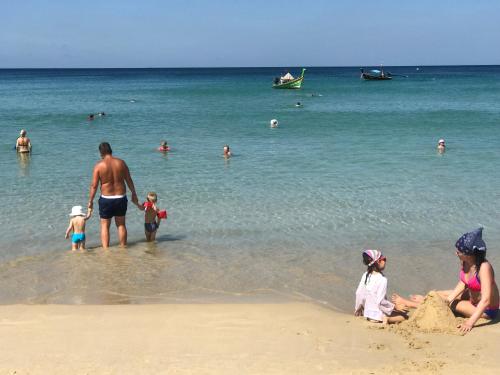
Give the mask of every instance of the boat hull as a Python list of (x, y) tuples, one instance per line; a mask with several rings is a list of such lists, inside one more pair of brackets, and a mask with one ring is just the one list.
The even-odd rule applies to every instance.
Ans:
[(300, 77), (290, 81), (282, 83), (278, 83), (274, 84), (273, 85), (272, 87), (276, 89), (300, 89), (302, 85), (304, 77), (305, 68), (303, 68)]
[(278, 89), (300, 89), (303, 81), (303, 77), (300, 77), (296, 79), (285, 83), (279, 84), (273, 84), (273, 88)]
[(387, 76), (375, 76), (364, 73), (361, 76), (362, 79), (365, 80), (391, 80), (392, 78), (393, 77)]

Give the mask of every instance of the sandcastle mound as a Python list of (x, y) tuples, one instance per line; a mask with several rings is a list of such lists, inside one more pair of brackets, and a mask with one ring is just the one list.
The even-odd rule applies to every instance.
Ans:
[(431, 291), (425, 298), (422, 304), (416, 309), (408, 320), (401, 325), (411, 330), (428, 333), (445, 333), (458, 334), (457, 325), (459, 324), (459, 320), (455, 317), (453, 313), (446, 303), (435, 291)]

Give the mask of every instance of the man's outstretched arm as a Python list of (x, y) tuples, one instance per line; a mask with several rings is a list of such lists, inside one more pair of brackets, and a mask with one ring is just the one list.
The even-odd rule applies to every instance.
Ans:
[(131, 177), (129, 169), (127, 165), (125, 163), (125, 180), (128, 187), (132, 194), (131, 199), (134, 204), (138, 205), (138, 199), (133, 181)]
[(90, 187), (89, 198), (88, 205), (88, 209), (91, 210), (93, 209), (93, 203), (97, 190), (99, 182), (99, 174), (97, 166), (95, 167), (94, 167), (92, 179)]

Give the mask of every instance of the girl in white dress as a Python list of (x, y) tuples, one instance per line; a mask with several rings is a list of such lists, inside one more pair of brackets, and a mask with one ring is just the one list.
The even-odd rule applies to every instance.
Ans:
[(367, 266), (367, 270), (363, 275), (356, 291), (355, 315), (364, 317), (371, 321), (389, 323), (399, 323), (407, 318), (406, 311), (397, 309), (395, 305), (386, 298), (387, 286), (387, 280), (382, 272), (385, 268), (386, 263), (386, 259), (379, 250), (370, 250), (363, 251), (363, 263)]

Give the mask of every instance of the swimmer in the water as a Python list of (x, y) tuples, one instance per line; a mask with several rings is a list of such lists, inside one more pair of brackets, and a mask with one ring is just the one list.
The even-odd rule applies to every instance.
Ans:
[(101, 117), (106, 115), (106, 113), (104, 112), (99, 112), (98, 115), (99, 116)]
[(94, 120), (95, 116), (94, 114), (89, 114), (87, 119), (89, 120), (87, 121), (90, 121)]
[(223, 150), (223, 154), (224, 158), (228, 158), (232, 156), (232, 153), (231, 153), (229, 145), (225, 144), (227, 145), (224, 145)]
[(274, 119), (273, 118), (270, 122), (270, 127), (273, 128), (277, 128), (279, 125), (278, 120)]
[(167, 141), (163, 140), (162, 140), (159, 147), (158, 146), (158, 151), (162, 152), (166, 152), (170, 151), (170, 147), (168, 146)]
[(26, 130), (22, 129), (20, 132), (20, 135), (16, 141), (16, 151), (19, 153), (30, 153), (32, 147), (30, 139), (26, 136), (27, 134)]
[(445, 141), (444, 139), (440, 139), (438, 142), (437, 149), (439, 153), (444, 153), (446, 148)]
[(295, 107), (302, 107), (303, 106), (301, 102), (297, 102), (295, 105)]

